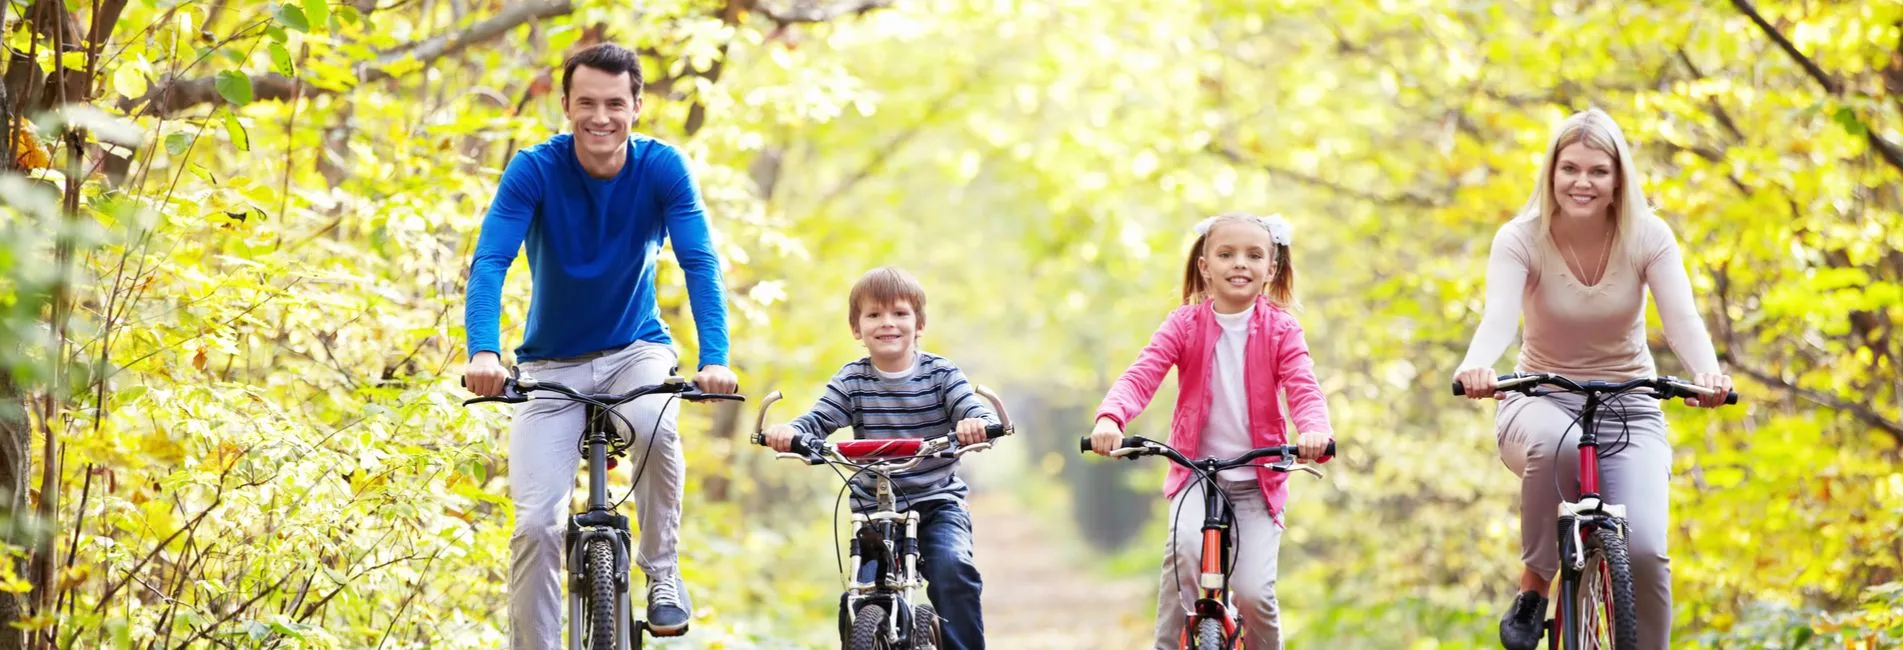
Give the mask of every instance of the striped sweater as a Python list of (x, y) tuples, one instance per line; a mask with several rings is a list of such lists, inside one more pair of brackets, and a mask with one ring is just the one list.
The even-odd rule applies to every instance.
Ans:
[[(893, 375), (878, 370), (867, 357), (844, 365), (832, 379), (812, 410), (792, 421), (791, 426), (804, 435), (829, 436), (833, 431), (850, 426), (856, 439), (922, 438), (952, 432), (959, 420), (976, 417), (997, 425), (997, 418), (956, 365), (942, 357), (919, 351), (912, 369)], [(895, 497), (901, 512), (921, 503), (947, 499), (963, 501), (969, 489), (956, 474), (956, 459), (930, 459), (905, 472), (892, 475)], [(854, 511), (862, 512), (875, 507), (873, 475), (864, 473), (851, 482)]]

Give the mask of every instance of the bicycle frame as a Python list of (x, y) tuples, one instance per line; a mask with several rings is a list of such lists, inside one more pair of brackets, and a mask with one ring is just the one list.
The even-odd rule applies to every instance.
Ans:
[[(1138, 436), (1129, 436), (1110, 455), (1114, 457), (1133, 457), (1139, 455), (1161, 455), (1190, 470), (1193, 478), (1203, 486), (1204, 516), (1201, 532), (1201, 548), (1197, 599), (1185, 615), (1184, 625), (1179, 637), (1179, 648), (1191, 649), (1196, 628), (1200, 620), (1219, 620), (1223, 629), (1224, 647), (1233, 647), (1246, 638), (1246, 631), (1232, 609), (1228, 569), (1232, 557), (1234, 517), (1227, 500), (1221, 497), (1215, 477), (1223, 470), (1239, 467), (1254, 466), (1282, 472), (1305, 471), (1321, 478), (1322, 472), (1311, 465), (1297, 463), (1297, 448), (1291, 445), (1258, 448), (1232, 459), (1206, 458), (1193, 461), (1167, 445)], [(1256, 465), (1252, 461), (1271, 455), (1279, 456), (1280, 460), (1274, 464)], [(1086, 436), (1080, 439), (1080, 449), (1087, 454), (1092, 448), (1090, 438)], [(1335, 455), (1336, 444), (1332, 440), (1322, 456), (1326, 457)]]
[[(582, 403), (586, 409), (579, 441), (587, 447), (584, 456), (588, 468), (589, 482), (586, 510), (570, 515), (564, 541), (564, 564), (568, 573), (568, 648), (580, 650), (587, 623), (586, 600), (587, 566), (580, 559), (592, 541), (606, 538), (614, 551), (616, 644), (618, 650), (631, 650), (641, 645), (636, 634), (652, 631), (645, 622), (634, 620), (630, 584), (633, 537), (626, 516), (618, 512), (608, 499), (608, 474), (626, 450), (612, 420), (621, 418), (611, 409), (649, 395), (672, 394), (689, 401), (712, 399), (745, 400), (742, 395), (701, 393), (683, 378), (671, 374), (662, 383), (641, 387), (620, 395), (593, 395), (580, 393), (560, 384), (520, 378), (519, 369), (512, 368), (501, 395), (464, 400), (464, 406), (487, 402), (521, 403), (537, 398), (530, 394), (540, 390), (555, 394), (555, 398)], [(635, 436), (634, 422), (628, 422), (630, 437)]]
[[(890, 475), (911, 469), (927, 458), (954, 458), (991, 447), (991, 441), (1015, 431), (1000, 398), (981, 384), (974, 391), (991, 405), (1001, 424), (987, 426), (987, 441), (960, 447), (949, 433), (921, 439), (871, 439), (830, 442), (820, 439), (794, 438), (791, 453), (776, 454), (781, 458), (804, 461), (810, 465), (834, 463), (874, 474), (874, 510), (850, 515), (855, 528), (850, 543), (850, 576), (841, 598), (841, 632), (850, 627), (860, 608), (868, 604), (882, 604), (886, 618), (886, 641), (898, 648), (912, 647), (914, 592), (926, 584), (918, 568), (920, 549), (918, 538), (919, 514), (911, 509), (900, 513)], [(766, 411), (783, 396), (775, 390), (762, 401), (752, 442), (763, 446)]]
[[(1564, 391), (1583, 393), (1585, 397), (1578, 420), (1581, 428), (1576, 481), (1578, 496), (1576, 500), (1562, 500), (1558, 507), (1557, 532), (1560, 572), (1555, 584), (1557, 605), (1552, 625), (1551, 648), (1565, 647), (1566, 640), (1579, 638), (1579, 592), (1591, 557), (1584, 540), (1598, 530), (1608, 527), (1621, 541), (1628, 537), (1625, 505), (1607, 503), (1600, 493), (1600, 462), (1597, 436), (1599, 411), (1606, 403), (1626, 395), (1664, 399), (1711, 395), (1710, 391), (1671, 377), (1638, 379), (1622, 382), (1588, 381), (1582, 384), (1555, 374), (1515, 374), (1498, 377), (1495, 390), (1520, 392), (1531, 397), (1547, 395), (1553, 391), (1537, 391), (1536, 386), (1543, 384), (1555, 386)], [(1455, 396), (1465, 395), (1463, 386), (1457, 380), (1453, 387)], [(1725, 403), (1732, 404), (1738, 399), (1735, 391), (1727, 394)], [(1604, 594), (1608, 611), (1614, 609), (1611, 594)], [(1639, 388), (1652, 388), (1652, 394), (1630, 392)]]

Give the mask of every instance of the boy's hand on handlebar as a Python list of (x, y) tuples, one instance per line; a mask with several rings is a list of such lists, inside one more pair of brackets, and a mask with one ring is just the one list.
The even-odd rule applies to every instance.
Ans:
[(701, 369), (693, 379), (693, 384), (700, 392), (729, 394), (738, 392), (738, 381), (736, 376), (727, 366), (717, 365), (708, 365)]
[(1461, 370), (1455, 375), (1455, 379), (1461, 383), (1466, 395), (1469, 399), (1480, 399), (1491, 397), (1498, 399), (1506, 397), (1504, 393), (1496, 390), (1497, 380), (1497, 375), (1491, 368), (1483, 367), (1475, 367)]
[(1331, 438), (1331, 434), (1312, 432), (1304, 432), (1299, 435), (1298, 444), (1299, 462), (1313, 462), (1324, 456)]
[(791, 452), (791, 441), (799, 434), (798, 430), (785, 423), (768, 428), (764, 433), (767, 445), (777, 452), (786, 453)]
[(1713, 408), (1724, 405), (1727, 395), (1734, 387), (1730, 376), (1720, 373), (1698, 373), (1694, 383), (1701, 387), (1714, 391), (1711, 395), (1687, 398), (1687, 404), (1700, 407)]
[(508, 373), (501, 364), (497, 353), (490, 351), (483, 351), (477, 353), (468, 363), (465, 368), (464, 385), (474, 394), (485, 397), (492, 397), (502, 394)]
[(965, 418), (956, 424), (956, 437), (961, 445), (973, 445), (987, 441), (988, 437), (986, 430), (988, 423), (980, 418)]
[(1108, 418), (1098, 418), (1091, 434), (1092, 452), (1108, 457), (1110, 453), (1120, 446), (1123, 436), (1122, 428), (1114, 421)]

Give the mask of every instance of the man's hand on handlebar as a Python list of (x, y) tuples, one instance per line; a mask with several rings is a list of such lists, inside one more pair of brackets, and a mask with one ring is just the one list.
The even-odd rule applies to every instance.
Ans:
[(1714, 391), (1711, 395), (1687, 398), (1686, 403), (1690, 405), (1708, 408), (1714, 408), (1724, 405), (1727, 400), (1727, 394), (1734, 388), (1730, 376), (1720, 373), (1698, 373), (1693, 383), (1701, 387)]
[(1123, 437), (1122, 428), (1112, 419), (1100, 416), (1097, 420), (1090, 437), (1092, 451), (1096, 453), (1107, 457), (1121, 445)]
[(479, 396), (488, 397), (498, 396), (503, 392), (508, 372), (501, 364), (497, 353), (490, 351), (477, 352), (465, 367), (464, 385), (473, 393)]
[(787, 424), (779, 424), (766, 429), (763, 433), (765, 437), (765, 444), (778, 453), (787, 453), (791, 452), (791, 442), (799, 434), (798, 430)]
[(738, 392), (738, 377), (728, 367), (721, 365), (706, 365), (696, 374), (692, 382), (700, 392), (729, 394)]

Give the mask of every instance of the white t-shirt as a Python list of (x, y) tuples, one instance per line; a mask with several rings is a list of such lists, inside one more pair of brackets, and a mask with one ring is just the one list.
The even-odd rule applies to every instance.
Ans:
[[(1198, 456), (1225, 458), (1237, 456), (1255, 448), (1250, 433), (1245, 369), (1246, 349), (1250, 322), (1255, 306), (1235, 314), (1214, 314), (1223, 331), (1215, 346), (1215, 362), (1211, 378), (1212, 405), (1205, 427)], [(1258, 471), (1250, 468), (1233, 468), (1219, 474), (1220, 478), (1231, 480), (1252, 480)]]

